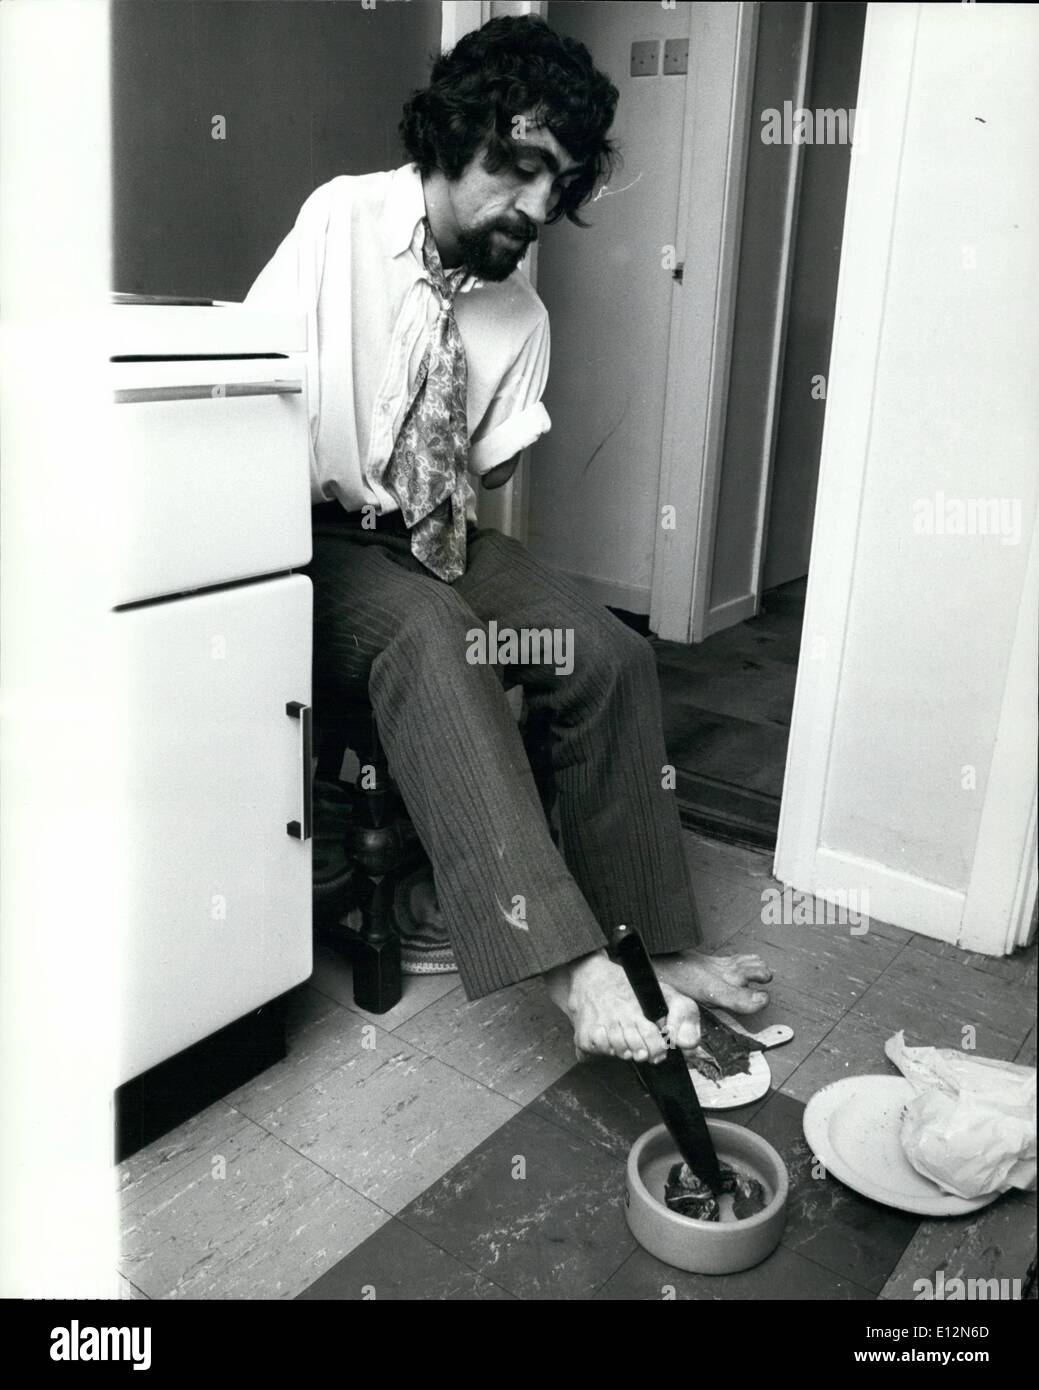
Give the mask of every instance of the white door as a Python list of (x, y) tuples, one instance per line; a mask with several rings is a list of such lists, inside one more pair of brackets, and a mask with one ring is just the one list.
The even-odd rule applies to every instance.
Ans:
[[(1031, 8), (913, 4), (868, 6), (857, 107), (869, 133), (852, 152), (810, 569), (774, 871), (783, 884), (842, 906), (868, 904), (868, 915), (974, 951), (1001, 956), (1028, 940), (1036, 898), (1036, 677), (1039, 594), (1039, 415), (1035, 410), (1034, 364), (1039, 358), (1039, 187), (1005, 171), (1036, 167), (1039, 138), (1031, 113), (1033, 78), (1039, 64), (1039, 20)], [(1001, 119), (995, 140), (987, 115)]]
[(312, 585), (306, 576), (289, 575), (112, 613), (119, 680), (120, 741), (117, 753), (123, 815), (119, 831), (125, 900), (123, 961), (120, 1084), (305, 980), (311, 972), (311, 844), (300, 833), (310, 769), (303, 736), (307, 721), (288, 712), (289, 705), (310, 706)]

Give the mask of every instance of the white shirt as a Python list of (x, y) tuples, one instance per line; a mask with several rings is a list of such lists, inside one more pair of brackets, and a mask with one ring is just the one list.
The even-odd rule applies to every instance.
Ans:
[[(349, 511), (371, 504), (381, 514), (397, 509), (396, 499), (382, 487), (369, 485), (367, 476), (381, 477), (412, 396), (417, 370), (439, 305), (422, 263), (424, 197), (417, 169), (411, 164), (391, 172), (337, 177), (317, 188), (304, 202), (295, 224), (246, 295), (246, 304), (291, 307), (308, 315), (307, 381), (310, 419), (312, 503), (337, 500)], [(548, 313), (524, 274), (518, 268), (503, 282), (483, 282), (467, 276), (454, 300), (456, 320), (466, 349), (470, 474), (481, 476), (550, 430), (550, 420), (540, 400), (549, 373)]]

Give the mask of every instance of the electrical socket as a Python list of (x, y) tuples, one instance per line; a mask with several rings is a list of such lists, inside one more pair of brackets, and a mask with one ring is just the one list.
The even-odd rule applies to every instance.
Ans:
[(689, 38), (674, 38), (666, 41), (664, 48), (664, 56), (663, 69), (664, 75), (677, 75), (686, 74), (688, 70)]
[(631, 46), (630, 75), (634, 77), (655, 76), (659, 74), (660, 66), (660, 40), (655, 40), (634, 41)]

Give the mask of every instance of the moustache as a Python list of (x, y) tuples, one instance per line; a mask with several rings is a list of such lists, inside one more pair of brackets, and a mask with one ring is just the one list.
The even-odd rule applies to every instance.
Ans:
[(506, 223), (496, 223), (495, 228), (512, 238), (525, 243), (530, 243), (537, 240), (537, 229), (524, 225), (516, 226)]

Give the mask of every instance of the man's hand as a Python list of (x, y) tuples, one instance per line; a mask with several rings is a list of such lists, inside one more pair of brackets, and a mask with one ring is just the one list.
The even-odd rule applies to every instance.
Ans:
[(489, 470), (486, 474), (482, 475), (482, 487), (486, 489), (496, 489), (507, 483), (511, 478), (519, 462), (520, 454), (516, 453), (513, 457)]

